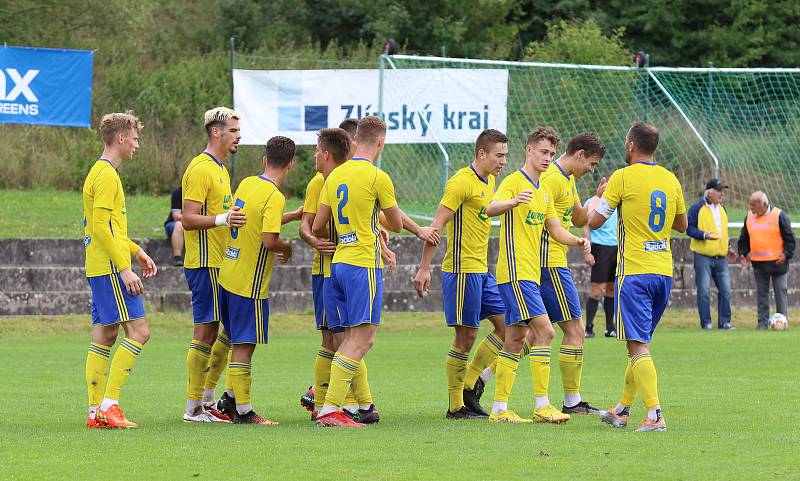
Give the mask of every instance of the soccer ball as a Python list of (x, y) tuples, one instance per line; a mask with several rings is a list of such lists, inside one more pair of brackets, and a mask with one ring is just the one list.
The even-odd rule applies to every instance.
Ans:
[(788, 321), (785, 315), (777, 313), (769, 318), (768, 323), (770, 329), (773, 330), (783, 331), (788, 329)]

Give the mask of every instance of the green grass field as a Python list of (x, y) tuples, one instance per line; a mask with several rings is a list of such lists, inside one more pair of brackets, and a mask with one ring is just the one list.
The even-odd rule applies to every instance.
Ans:
[[(348, 431), (315, 428), (298, 404), (299, 396), (311, 382), (318, 338), (309, 315), (274, 315), (269, 345), (259, 347), (254, 358), (254, 405), (259, 412), (281, 422), (281, 426), (187, 425), (181, 421), (185, 390), (185, 351), (191, 331), (188, 314), (152, 314), (153, 335), (123, 392), (123, 408), (143, 428), (133, 431), (90, 431), (84, 428), (86, 391), (83, 372), (89, 333), (85, 316), (6, 318), (0, 320), (1, 385), (6, 386), (5, 402), (0, 403), (0, 479), (170, 479), (338, 479), (357, 480), (410, 479), (485, 480), (490, 479), (705, 480), (797, 479), (800, 471), (797, 442), (800, 433), (789, 412), (800, 393), (795, 361), (800, 355), (800, 330), (766, 332), (753, 330), (752, 312), (736, 312), (737, 331), (698, 331), (691, 311), (670, 310), (653, 346), (662, 403), (670, 431), (638, 435), (632, 429), (614, 430), (592, 417), (577, 417), (565, 425), (490, 425), (485, 421), (445, 421), (447, 397), (443, 366), (451, 335), (436, 314), (386, 314), (375, 348), (367, 357), (372, 389), (383, 419), (380, 424)], [(609, 338), (588, 339), (582, 393), (589, 402), (606, 408), (618, 399), (625, 359), (623, 344)], [(533, 409), (529, 366), (522, 362), (510, 406), (524, 415)], [(551, 401), (560, 405), (561, 383), (555, 362), (551, 380)], [(632, 424), (645, 416), (640, 402), (632, 411)], [(491, 381), (483, 404), (488, 407), (494, 387)]]

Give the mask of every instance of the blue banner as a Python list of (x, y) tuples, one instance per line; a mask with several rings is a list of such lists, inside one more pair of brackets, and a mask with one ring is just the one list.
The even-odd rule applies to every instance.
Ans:
[(93, 64), (93, 51), (0, 46), (0, 123), (32, 124), (83, 127), (89, 127), (91, 119)]

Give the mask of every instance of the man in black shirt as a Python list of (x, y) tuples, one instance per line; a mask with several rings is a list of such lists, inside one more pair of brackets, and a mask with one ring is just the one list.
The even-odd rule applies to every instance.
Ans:
[(184, 231), (182, 223), (182, 188), (179, 187), (171, 193), (171, 209), (164, 224), (167, 239), (170, 240), (173, 252), (175, 266), (183, 266)]

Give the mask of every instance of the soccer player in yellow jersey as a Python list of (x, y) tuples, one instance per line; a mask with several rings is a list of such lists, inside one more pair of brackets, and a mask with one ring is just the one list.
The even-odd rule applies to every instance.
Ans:
[[(449, 405), (446, 417), (450, 419), (487, 418), (488, 414), (481, 407), (476, 396), (468, 397), (465, 392), (465, 376), (473, 372), (472, 388), (480, 373), (495, 360), (503, 341), (505, 329), (503, 314), (505, 309), (495, 278), (488, 269), (488, 248), (491, 220), (485, 211), (494, 193), (495, 179), (507, 162), (508, 138), (497, 130), (487, 128), (476, 139), (474, 161), (468, 166), (457, 171), (448, 181), (431, 225), (439, 230), (447, 225), (448, 233), (447, 249), (442, 264), (442, 292), (446, 324), (454, 328), (455, 338), (445, 360), (448, 383)], [(430, 263), (436, 249), (436, 245), (425, 243), (418, 272), (415, 278), (415, 288), (421, 298), (427, 293), (431, 280)], [(481, 319), (489, 319), (494, 326), (493, 332), (480, 344), (472, 363), (468, 368), (469, 355), (477, 336)]]
[(263, 175), (244, 178), (235, 192), (235, 200), (249, 218), (244, 227), (228, 229), (224, 258), (219, 277), (220, 309), (223, 323), (233, 345), (228, 371), (234, 393), (235, 413), (233, 422), (237, 424), (273, 425), (278, 424), (254, 413), (251, 397), (251, 361), (256, 344), (267, 344), (269, 314), (268, 287), (276, 255), (281, 262), (287, 262), (292, 253), (291, 244), (279, 237), (285, 205), (285, 198), (278, 189), (292, 167), (295, 150), (295, 143), (287, 137), (277, 136), (267, 141), (264, 158), (265, 169)]
[[(547, 229), (552, 237), (563, 244), (589, 249), (588, 239), (575, 237), (564, 229), (556, 216), (552, 196), (540, 184), (540, 175), (546, 171), (554, 156), (559, 140), (557, 135), (549, 126), (531, 131), (526, 144), (526, 161), (522, 168), (507, 176), (501, 183), (487, 208), (488, 217), (501, 216), (500, 249), (496, 271), (499, 290), (505, 305), (505, 336), (503, 346), (497, 357), (495, 397), (489, 421), (499, 423), (530, 423), (532, 419), (522, 418), (507, 407), (524, 343), (531, 333), (530, 357), (535, 397), (546, 399), (550, 369), (550, 346), (554, 332), (539, 292), (541, 268), (540, 259), (540, 245), (542, 230)], [(541, 422), (560, 423), (568, 421), (570, 416), (560, 412), (549, 403), (535, 407), (532, 417)]]
[(325, 283), (329, 282), (331, 262), (336, 246), (336, 233), (331, 222), (328, 223), (329, 237), (320, 239), (312, 234), (313, 222), (319, 207), (320, 194), (325, 180), (331, 172), (349, 158), (352, 143), (349, 135), (344, 129), (320, 129), (315, 154), (316, 168), (318, 172), (307, 185), (299, 234), (304, 241), (314, 248), (314, 257), (312, 267), (312, 294), (317, 328), (322, 335), (321, 346), (315, 362), (315, 379), (313, 396), (310, 391), (301, 398), (301, 403), (312, 412), (321, 408), (326, 395), (330, 374), (330, 366), (339, 343), (334, 338), (343, 336), (344, 328), (329, 325), (328, 319), (339, 317), (335, 309), (326, 309), (323, 292)]
[[(89, 401), (88, 428), (135, 428), (138, 424), (128, 421), (118, 403), (122, 387), (150, 335), (142, 301), (143, 283), (131, 268), (131, 255), (135, 258), (145, 278), (154, 276), (157, 271), (155, 263), (140, 247), (128, 238), (125, 196), (117, 169), (123, 162), (131, 159), (139, 146), (139, 135), (142, 125), (131, 112), (106, 114), (101, 120), (99, 132), (104, 144), (103, 153), (88, 173), (83, 186), (85, 264), (86, 276), (92, 292), (92, 328), (91, 343), (86, 362), (86, 377)], [(125, 337), (119, 345), (111, 362), (108, 379), (106, 375), (111, 349), (117, 338), (120, 324), (125, 332)]]
[[(547, 230), (543, 230), (540, 251), (542, 267), (540, 288), (542, 299), (551, 322), (556, 323), (564, 334), (558, 358), (564, 392), (564, 402), (561, 412), (568, 414), (598, 414), (599, 410), (581, 399), (580, 390), (583, 362), (583, 349), (585, 330), (581, 318), (580, 297), (567, 264), (567, 246), (551, 238)], [(587, 208), (582, 205), (574, 182), (593, 170), (605, 155), (605, 149), (595, 133), (587, 132), (573, 137), (567, 145), (565, 153), (551, 163), (547, 171), (542, 174), (540, 184), (551, 195), (557, 216), (562, 226), (568, 230), (570, 223), (581, 228), (586, 224)], [(539, 407), (549, 404), (549, 400), (540, 396), (536, 402)], [(604, 178), (597, 189), (597, 195), (601, 197), (605, 184)]]
[(205, 112), (204, 124), (208, 137), (207, 148), (189, 163), (182, 178), (183, 200), (183, 224), (185, 231), (185, 250), (184, 273), (191, 291), (194, 332), (187, 354), (188, 387), (186, 408), (183, 419), (187, 422), (205, 422), (228, 421), (235, 413), (231, 398), (230, 386), (226, 385), (227, 394), (214, 406), (214, 388), (227, 362), (230, 342), (227, 332), (219, 333), (220, 313), (218, 303), (217, 280), (222, 262), (228, 227), (239, 228), (245, 225), (246, 217), (243, 211), (232, 203), (230, 177), (224, 162), (228, 155), (237, 151), (240, 138), (239, 115), (228, 107), (218, 107)]
[(625, 142), (625, 155), (628, 166), (613, 172), (602, 198), (590, 214), (589, 226), (594, 229), (600, 227), (614, 210), (618, 208), (618, 233), (619, 243), (617, 275), (615, 285), (615, 317), (618, 339), (626, 341), (628, 353), (622, 396), (616, 406), (601, 412), (601, 419), (614, 427), (623, 428), (627, 425), (630, 408), (638, 392), (648, 411), (637, 432), (666, 431), (666, 424), (662, 415), (657, 387), (657, 375), (648, 346), (657, 325), (668, 304), (672, 282), (671, 229), (684, 233), (688, 225), (685, 203), (680, 183), (672, 172), (655, 164), (653, 157), (659, 141), (659, 133), (654, 127), (644, 123), (635, 123), (628, 131)]
[(368, 116), (359, 120), (356, 138), (356, 149), (354, 157), (335, 169), (326, 180), (321, 193), (319, 210), (313, 222), (313, 234), (324, 239), (328, 234), (327, 224), (332, 218), (338, 237), (338, 242), (331, 266), (331, 278), (325, 290), (325, 302), (331, 301), (340, 314), (339, 324), (346, 330), (345, 338), (336, 353), (332, 363), (329, 385), (324, 404), (318, 414), (316, 422), (318, 426), (361, 427), (365, 424), (355, 422), (341, 411), (348, 389), (357, 372), (366, 377), (363, 359), (373, 344), (380, 319), (383, 288), (380, 233), (378, 223), (379, 212), (384, 211), (387, 228), (398, 233), (403, 225), (401, 212), (396, 202), (393, 183), (387, 174), (373, 164), (383, 150), (386, 133), (386, 123), (374, 116)]

